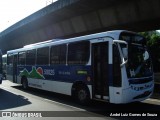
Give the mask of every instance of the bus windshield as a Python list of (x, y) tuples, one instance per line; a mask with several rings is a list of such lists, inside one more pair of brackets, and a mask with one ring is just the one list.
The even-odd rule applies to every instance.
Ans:
[(127, 73), (128, 77), (132, 77), (130, 78), (134, 77), (138, 78), (139, 77), (147, 77), (152, 75), (151, 60), (149, 55), (145, 47), (138, 45), (131, 44), (130, 46), (129, 44), (128, 51), (128, 58), (127, 69)]
[(124, 33), (126, 34), (121, 34), (120, 38), (123, 40), (127, 41), (128, 43), (128, 61), (126, 65), (127, 74), (128, 78), (134, 78), (147, 77), (152, 75), (153, 74), (152, 71), (151, 60), (148, 52), (146, 47), (144, 43), (146, 42), (144, 37), (137, 35), (129, 33)]

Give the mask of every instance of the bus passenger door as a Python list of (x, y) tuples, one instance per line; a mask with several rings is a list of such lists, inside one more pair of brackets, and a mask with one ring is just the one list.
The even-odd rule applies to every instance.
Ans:
[(17, 55), (14, 55), (13, 60), (13, 82), (16, 83), (17, 81)]
[(93, 99), (97, 99), (106, 100), (110, 97), (108, 97), (109, 95), (109, 74), (108, 67), (109, 69), (108, 58), (109, 52), (108, 50), (109, 46), (108, 48), (109, 43), (107, 42), (102, 42), (98, 43), (93, 43), (92, 46), (92, 68), (93, 72), (92, 70), (93, 76), (93, 84), (92, 88), (93, 92)]

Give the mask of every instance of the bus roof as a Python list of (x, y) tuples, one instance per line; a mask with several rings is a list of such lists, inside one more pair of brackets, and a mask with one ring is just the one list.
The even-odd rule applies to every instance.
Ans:
[(51, 42), (54, 46), (55, 43), (55, 45), (60, 44), (78, 41), (85, 40), (94, 39), (102, 37), (108, 36), (114, 39), (118, 39), (119, 35), (123, 32), (127, 32), (137, 34), (135, 33), (130, 31), (122, 30), (114, 30), (112, 31), (103, 32), (99, 33), (93, 34), (82, 36), (72, 38), (64, 39), (54, 39), (42, 42), (34, 43), (36, 44), (31, 44), (27, 45), (22, 48), (17, 49), (13, 50), (7, 51), (7, 54), (16, 54), (21, 51), (24, 51), (38, 48), (48, 46), (50, 46)]

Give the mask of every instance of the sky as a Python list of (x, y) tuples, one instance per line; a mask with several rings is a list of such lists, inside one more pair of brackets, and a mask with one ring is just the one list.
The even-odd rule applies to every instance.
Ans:
[(58, 1), (56, 0), (1, 0), (0, 5), (0, 32), (1, 32), (17, 22), (28, 16), (44, 7), (45, 7), (51, 3), (55, 1)]
[[(0, 7), (0, 32), (1, 32), (17, 22), (28, 16), (44, 7), (45, 7), (53, 2), (58, 1), (56, 0), (1, 0)], [(160, 33), (160, 30), (159, 31)]]

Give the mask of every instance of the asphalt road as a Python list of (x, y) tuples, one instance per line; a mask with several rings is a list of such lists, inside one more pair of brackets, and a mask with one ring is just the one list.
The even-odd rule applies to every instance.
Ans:
[[(93, 120), (120, 119), (128, 119), (128, 117), (123, 117), (126, 115), (130, 113), (131, 114), (127, 116), (137, 115), (148, 114), (147, 116), (149, 116), (148, 112), (152, 115), (156, 115), (156, 113), (160, 113), (160, 106), (159, 93), (154, 94), (151, 98), (141, 102), (127, 104), (119, 105), (107, 103), (95, 101), (91, 101), (90, 105), (86, 106), (78, 105), (75, 101), (74, 102), (70, 96), (67, 96), (50, 92), (35, 89), (23, 90), (21, 86), (10, 82), (11, 81), (5, 80), (4, 80), (2, 84), (0, 86), (0, 112), (1, 110), (0, 116), (2, 116), (2, 111), (3, 113), (3, 117), (0, 117), (0, 119), (7, 120), (11, 119), (8, 117), (4, 117), (8, 111), (10, 113), (14, 116), (12, 119), (23, 119), (20, 117), (29, 117), (34, 120), (33, 116), (41, 117), (42, 115), (42, 118), (37, 118), (40, 119), (50, 119), (54, 119), (52, 118), (59, 120), (63, 119), (68, 120)], [(158, 118), (155, 116), (153, 117), (150, 118)], [(119, 118), (117, 116), (120, 114)]]

